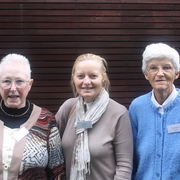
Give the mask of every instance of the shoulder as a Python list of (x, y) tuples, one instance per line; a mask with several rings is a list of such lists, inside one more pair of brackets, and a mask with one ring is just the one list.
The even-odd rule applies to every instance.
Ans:
[(41, 112), (40, 116), (44, 117), (42, 116), (47, 117), (53, 117), (54, 115), (52, 112), (47, 109), (43, 107), (42, 106), (41, 111)]
[(54, 121), (54, 114), (47, 109), (43, 107), (40, 107), (34, 104), (31, 105), (33, 105), (33, 109), (31, 115), (32, 117), (40, 120), (43, 119), (48, 119), (46, 118), (50, 119), (53, 119)]
[(59, 119), (63, 118), (61, 117), (66, 117), (64, 118), (68, 117), (68, 115), (72, 108), (76, 103), (78, 98), (71, 98), (67, 100), (59, 107), (59, 109), (55, 115), (56, 118), (59, 122)]
[(123, 105), (117, 102), (112, 99), (109, 99), (109, 102), (107, 108), (106, 113), (110, 115), (111, 114), (113, 116), (119, 117), (126, 113), (127, 113), (127, 108)]
[(45, 131), (49, 129), (51, 129), (55, 127), (57, 128), (57, 125), (54, 114), (50, 111), (47, 109), (43, 107), (38, 107), (37, 105), (33, 105), (36, 110), (38, 108), (40, 111), (38, 115), (35, 123), (34, 126), (35, 127), (38, 129), (40, 129), (44, 131), (45, 129)]
[(130, 107), (139, 106), (144, 106), (144, 102), (145, 104), (150, 102), (151, 100), (152, 91), (148, 93), (140, 96), (136, 98), (131, 102)]
[(103, 121), (103, 122), (110, 123), (111, 123), (111, 128), (113, 128), (117, 130), (122, 130), (122, 127), (124, 127), (124, 128), (128, 126), (129, 128), (130, 124), (130, 120), (129, 115), (127, 108), (123, 105), (117, 102), (112, 99), (109, 99), (109, 103), (107, 108), (105, 112), (102, 117)]
[(58, 111), (61, 111), (61, 109), (67, 109), (68, 113), (72, 107), (76, 104), (78, 98), (71, 98), (67, 100), (60, 106), (60, 107)]
[(118, 112), (119, 110), (126, 111), (127, 111), (127, 108), (123, 105), (117, 102), (110, 98), (109, 101), (109, 102), (108, 106), (115, 110), (118, 108)]
[(52, 122), (56, 122), (55, 119), (54, 114), (50, 111), (47, 109), (43, 107), (39, 107), (41, 108), (41, 112), (39, 116), (38, 121), (42, 121), (47, 123)]
[(153, 104), (151, 99), (152, 91), (148, 93), (140, 96), (134, 99), (131, 103), (129, 107), (129, 112), (128, 110), (130, 117), (131, 121), (135, 123), (136, 122), (137, 122), (139, 118), (147, 118), (147, 114), (152, 113), (156, 108), (154, 104)]
[(178, 88), (175, 89), (178, 91), (178, 96), (180, 96), (180, 89)]
[(69, 98), (71, 99), (67, 99), (62, 105), (63, 106), (67, 106), (68, 108), (68, 106), (72, 107), (77, 101), (78, 98)]

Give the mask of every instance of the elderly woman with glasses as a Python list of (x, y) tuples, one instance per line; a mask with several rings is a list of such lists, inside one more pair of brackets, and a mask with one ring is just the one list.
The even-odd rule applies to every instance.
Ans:
[(180, 109), (180, 90), (174, 86), (174, 82), (179, 76), (179, 54), (175, 49), (164, 43), (149, 44), (143, 53), (142, 68), (145, 77), (149, 82), (152, 87), (152, 91), (133, 100), (130, 106), (129, 111), (133, 129), (134, 141), (134, 159), (133, 180), (180, 180), (180, 114), (179, 116)]
[(31, 103), (26, 99), (33, 83), (33, 79), (31, 79), (31, 71), (29, 62), (27, 58), (18, 54), (9, 54), (2, 59), (0, 63), (0, 94), (2, 98), (0, 105), (0, 159), (1, 157), (0, 166), (0, 179), (6, 180), (9, 179), (41, 179), (45, 180), (54, 179), (60, 180), (64, 179), (64, 160), (62, 152), (61, 141), (55, 118), (51, 112), (44, 108), (39, 107)]

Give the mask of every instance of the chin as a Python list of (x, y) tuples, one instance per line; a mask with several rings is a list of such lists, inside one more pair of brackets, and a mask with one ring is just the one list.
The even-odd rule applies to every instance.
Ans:
[(20, 105), (19, 103), (15, 102), (11, 102), (6, 104), (7, 106), (7, 107), (11, 108), (15, 108), (18, 109)]
[(166, 88), (154, 88), (154, 90), (161, 92), (166, 91), (168, 89)]
[(92, 97), (92, 94), (90, 93), (82, 93), (81, 96), (85, 98), (87, 97), (88, 98)]
[(86, 97), (88, 96), (84, 97), (85, 102), (89, 103), (94, 101), (95, 100), (94, 96), (92, 97), (93, 96), (88, 97), (90, 96)]

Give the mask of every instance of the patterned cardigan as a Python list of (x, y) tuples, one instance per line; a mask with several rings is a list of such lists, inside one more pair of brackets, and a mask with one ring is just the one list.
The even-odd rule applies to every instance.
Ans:
[[(8, 180), (12, 180), (16, 179), (21, 180), (36, 180), (34, 179), (43, 180), (65, 180), (64, 169), (64, 159), (62, 151), (61, 142), (60, 136), (57, 127), (55, 119), (52, 113), (45, 109), (37, 106), (33, 104), (33, 109), (31, 114), (29, 118), (20, 128), (24, 127), (29, 131), (28, 135), (27, 135), (20, 140), (16, 142), (14, 148), (11, 162), (9, 168), (7, 169), (8, 173)], [(0, 179), (3, 179), (3, 169), (4, 167), (2, 161), (3, 133), (4, 125), (2, 121), (0, 121), (0, 140), (1, 138), (0, 145)]]

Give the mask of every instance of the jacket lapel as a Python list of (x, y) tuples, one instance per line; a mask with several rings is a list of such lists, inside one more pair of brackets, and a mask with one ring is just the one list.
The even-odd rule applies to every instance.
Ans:
[[(8, 180), (17, 179), (20, 168), (21, 163), (23, 156), (24, 149), (26, 140), (26, 136), (24, 137), (18, 141), (16, 141), (13, 152), (12, 160), (10, 166), (8, 170)], [(20, 128), (25, 127), (28, 131), (34, 125), (39, 117), (41, 112), (41, 108), (33, 104), (33, 110), (28, 120), (23, 124), (22, 124)], [(1, 151), (1, 155), (2, 157), (2, 153)], [(1, 147), (1, 143), (0, 145)], [(2, 163), (2, 160), (1, 161)]]

